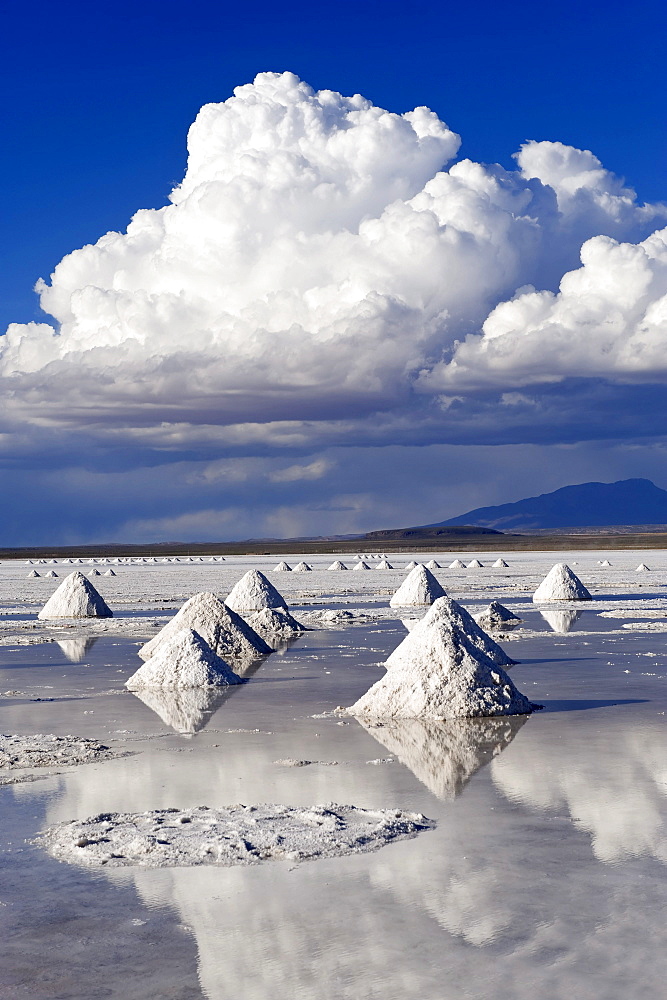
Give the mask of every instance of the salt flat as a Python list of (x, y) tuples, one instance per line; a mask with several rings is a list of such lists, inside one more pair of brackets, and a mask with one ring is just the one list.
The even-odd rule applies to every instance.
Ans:
[[(529, 997), (630, 1000), (661, 995), (667, 971), (662, 935), (666, 888), (667, 551), (508, 553), (509, 568), (490, 568), (498, 554), (475, 553), (484, 568), (434, 571), (447, 593), (474, 612), (497, 598), (524, 621), (500, 640), (513, 659), (512, 681), (545, 710), (531, 717), (367, 726), (335, 714), (337, 705), (350, 705), (384, 673), (383, 662), (407, 633), (389, 602), (412, 559), (450, 564), (460, 552), (390, 554), (393, 571), (326, 572), (334, 556), (286, 555), (290, 566), (305, 558), (313, 573), (273, 573), (276, 557), (229, 557), (225, 562), (113, 565), (118, 576), (93, 580), (115, 618), (66, 623), (37, 621), (36, 615), (60, 580), (25, 579), (31, 567), (13, 561), (0, 566), (0, 733), (21, 735), (52, 734), (97, 740), (121, 757), (27, 771), (34, 780), (0, 786), (0, 847), (5, 880), (0, 899), (0, 996), (132, 1000), (188, 998), (434, 1000), (458, 997), (522, 1000)], [(305, 808), (332, 801), (370, 810), (398, 809), (430, 817), (436, 828), (371, 853), (228, 868), (87, 868), (55, 860), (34, 841), (41, 829), (102, 814), (269, 803)], [(176, 691), (136, 697), (123, 684), (141, 663), (137, 651), (193, 592), (210, 590), (224, 597), (243, 573), (254, 566), (265, 573), (311, 630), (252, 668), (247, 684), (188, 697)], [(531, 595), (552, 565), (562, 561), (571, 565), (595, 599), (583, 605), (535, 606)], [(634, 572), (642, 560), (652, 572)]]

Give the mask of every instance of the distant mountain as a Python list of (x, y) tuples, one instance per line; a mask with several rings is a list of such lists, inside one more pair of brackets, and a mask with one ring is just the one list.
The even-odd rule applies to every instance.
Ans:
[(640, 526), (667, 525), (667, 492), (646, 479), (629, 479), (611, 483), (591, 482), (562, 488), (550, 493), (500, 505), (479, 508), (428, 527), (435, 528), (462, 525), (471, 525), (512, 532), (530, 531), (571, 527)]

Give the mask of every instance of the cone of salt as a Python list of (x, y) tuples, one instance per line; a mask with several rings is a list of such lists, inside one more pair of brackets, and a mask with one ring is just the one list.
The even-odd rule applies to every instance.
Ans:
[(554, 601), (568, 601), (591, 600), (591, 595), (573, 571), (564, 563), (554, 565), (535, 592), (532, 599), (534, 603), (548, 603)]
[(240, 614), (249, 611), (256, 611), (265, 608), (286, 608), (286, 601), (264, 574), (253, 568), (246, 573), (236, 584), (225, 601), (227, 607)]
[(143, 688), (167, 688), (172, 689), (221, 687), (240, 683), (240, 679), (223, 659), (217, 655), (200, 635), (191, 629), (186, 628), (176, 632), (162, 644), (161, 648), (128, 679), (125, 686), (130, 690), (139, 690)]
[(420, 605), (430, 605), (439, 597), (445, 596), (445, 591), (431, 572), (424, 566), (417, 563), (390, 600), (390, 607), (404, 607)]
[(75, 571), (66, 577), (39, 613), (37, 617), (41, 619), (94, 617), (101, 618), (107, 618), (112, 617), (112, 611), (90, 581), (80, 571)]

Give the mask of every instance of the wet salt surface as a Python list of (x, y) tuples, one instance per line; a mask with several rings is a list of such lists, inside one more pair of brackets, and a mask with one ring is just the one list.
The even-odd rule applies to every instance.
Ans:
[[(65, 650), (55, 643), (0, 649), (0, 732), (72, 734), (134, 752), (131, 756), (69, 768), (39, 781), (1, 788), (0, 996), (43, 998), (226, 998), (440, 1000), (445, 996), (512, 1000), (538, 997), (628, 1000), (661, 995), (667, 968), (662, 939), (667, 852), (665, 731), (667, 648), (663, 634), (620, 629), (665, 606), (667, 553), (612, 553), (627, 569), (600, 570), (593, 563), (607, 554), (579, 553), (577, 571), (590, 590), (602, 593), (565, 632), (557, 633), (530, 603), (530, 589), (557, 560), (549, 554), (522, 555), (517, 571), (436, 572), (446, 589), (473, 611), (496, 597), (523, 616), (524, 628), (513, 633), (508, 649), (520, 663), (511, 670), (518, 688), (547, 708), (529, 719), (473, 720), (433, 727), (415, 723), (365, 728), (353, 720), (342, 726), (332, 710), (355, 700), (384, 672), (380, 664), (407, 632), (395, 618), (308, 634), (255, 669), (249, 681), (218, 703), (146, 704), (121, 687), (138, 662), (136, 638), (103, 634), (91, 647)], [(242, 867), (90, 870), (55, 860), (31, 842), (41, 828), (110, 811), (128, 812), (270, 801), (306, 808), (330, 801), (422, 813), (438, 822), (435, 830), (366, 855)], [(321, 593), (302, 603), (312, 608), (333, 585), (367, 587), (371, 573), (312, 574), (295, 589)], [(137, 604), (156, 602), (154, 568), (137, 568), (129, 587)], [(183, 588), (183, 599), (199, 588), (199, 567), (167, 567), (169, 592)], [(384, 611), (387, 602), (365, 593), (337, 595), (341, 607)], [(633, 569), (643, 559), (656, 568), (650, 587), (637, 589)], [(241, 561), (226, 574), (230, 586), (249, 565), (274, 566), (268, 559)], [(599, 617), (600, 610), (637, 610), (622, 621)], [(404, 576), (377, 572), (388, 589)], [(290, 759), (338, 766), (279, 766)], [(267, 574), (285, 594), (287, 574)], [(603, 573), (617, 576), (603, 592)]]

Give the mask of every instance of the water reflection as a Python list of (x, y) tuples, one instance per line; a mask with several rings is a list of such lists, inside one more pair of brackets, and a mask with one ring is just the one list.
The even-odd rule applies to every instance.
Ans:
[(573, 609), (545, 608), (540, 607), (539, 610), (542, 616), (550, 626), (555, 633), (569, 633), (584, 611)]
[(206, 688), (187, 688), (181, 689), (149, 688), (130, 692), (159, 716), (166, 725), (183, 735), (190, 735), (198, 732), (205, 728), (212, 716), (224, 703), (229, 698), (232, 689)]
[(100, 637), (92, 637), (88, 636), (69, 639), (56, 640), (59, 646), (66, 657), (70, 662), (77, 663), (82, 662)]
[(525, 715), (499, 718), (467, 719), (439, 723), (416, 720), (394, 720), (390, 723), (375, 725), (360, 719), (356, 721), (391, 753), (395, 755), (435, 796), (444, 801), (453, 799), (461, 793), (473, 775), (508, 746), (526, 721)]

